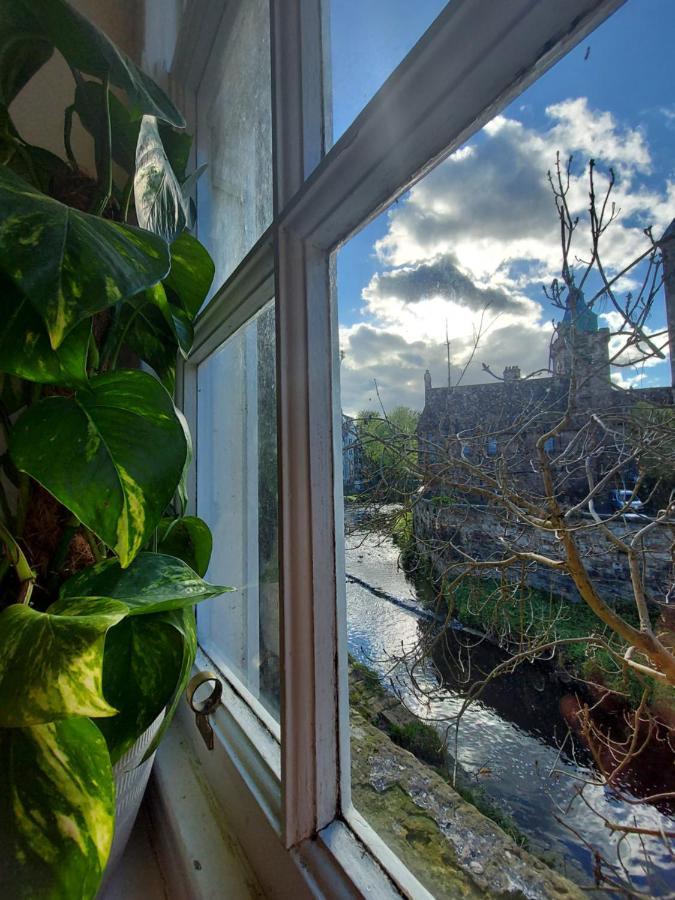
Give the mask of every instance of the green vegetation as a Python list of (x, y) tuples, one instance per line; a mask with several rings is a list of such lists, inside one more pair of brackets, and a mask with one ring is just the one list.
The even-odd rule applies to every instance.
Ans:
[[(173, 404), (177, 352), (187, 356), (192, 344), (194, 319), (210, 289), (215, 267), (207, 251), (188, 231), (191, 177), (185, 171), (191, 143), (182, 117), (162, 91), (66, 0), (0, 0), (0, 214), (0, 729), (0, 895), (17, 898), (92, 899), (97, 893), (114, 833), (115, 783), (112, 768), (161, 715), (161, 724), (145, 754), (149, 758), (170, 722), (188, 680), (197, 649), (193, 604), (224, 592), (202, 580), (211, 556), (211, 535), (205, 522), (185, 515), (185, 486), (191, 451), (185, 420)], [(9, 117), (13, 99), (56, 51), (73, 74), (73, 102), (64, 112), (65, 159), (25, 142)], [(69, 137), (75, 114), (94, 139), (95, 178), (78, 166)], [(140, 371), (140, 360), (155, 372)]]
[(453, 784), (449, 772), (454, 763), (438, 731), (431, 725), (418, 719), (391, 693), (384, 688), (377, 673), (366, 666), (350, 657), (350, 709), (388, 736), (394, 743), (413, 754), (416, 758), (427, 765), (456, 790), (458, 794), (485, 816), (497, 824), (521, 847), (527, 848), (527, 839), (509, 816), (497, 807), (480, 786), (471, 785), (467, 774), (459, 770), (457, 782)]
[(374, 491), (380, 494), (385, 493), (388, 499), (394, 499), (410, 492), (415, 487), (417, 467), (417, 441), (416, 430), (419, 417), (419, 413), (407, 407), (398, 406), (385, 418), (370, 410), (361, 411), (357, 416), (357, 425), (363, 457), (363, 463), (365, 479), (374, 485)]
[(442, 766), (445, 761), (445, 754), (444, 743), (435, 728), (421, 721), (415, 721), (400, 725), (394, 722), (389, 729), (389, 735), (395, 743), (412, 753), (419, 759), (436, 766)]
[[(527, 635), (527, 641), (567, 640), (595, 635), (604, 637), (621, 652), (625, 649), (584, 603), (573, 603), (535, 588), (488, 578), (469, 576), (451, 591), (444, 580), (435, 578), (429, 559), (420, 554), (415, 543), (411, 511), (406, 511), (399, 516), (393, 530), (393, 539), (401, 551), (401, 564), (417, 584), (420, 597), (435, 608), (440, 604), (443, 614), (449, 610), (464, 625), (483, 631), (505, 648), (518, 650)], [(576, 678), (600, 684), (626, 695), (633, 706), (638, 704), (644, 687), (639, 678), (623, 667), (604, 649), (581, 642), (561, 645), (556, 651), (556, 663)], [(625, 604), (616, 608), (624, 619), (635, 626), (640, 625), (633, 604)]]
[(473, 806), (484, 816), (497, 824), (519, 846), (525, 849), (529, 849), (529, 842), (527, 836), (523, 834), (510, 816), (498, 807), (486, 793), (482, 787), (469, 785), (466, 777), (457, 780), (453, 787), (462, 798)]

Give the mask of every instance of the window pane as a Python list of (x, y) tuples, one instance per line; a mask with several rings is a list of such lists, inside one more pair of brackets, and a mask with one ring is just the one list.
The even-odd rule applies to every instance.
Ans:
[(330, 0), (331, 65), (333, 116), (333, 141), (337, 140), (412, 48), (446, 4), (446, 0), (419, 0), (414, 5), (407, 0)]
[(207, 578), (213, 582), (234, 587), (234, 591), (202, 604), (198, 612), (198, 630), (200, 642), (211, 656), (231, 669), (277, 719), (279, 710), (279, 624), (275, 350), (274, 304), (270, 303), (198, 367), (197, 484), (197, 513), (208, 522), (213, 534), (213, 554)]
[[(584, 887), (664, 896), (675, 881), (674, 695), (672, 684), (627, 671), (627, 642), (588, 599), (584, 576), (612, 613), (636, 627), (644, 588), (651, 626), (672, 644), (672, 534), (656, 526), (674, 481), (662, 475), (675, 447), (664, 281), (675, 287), (675, 254), (655, 247), (675, 216), (671, 161), (673, 98), (659, 79), (675, 30), (675, 9), (664, 0), (628, 4), (493, 121), (342, 248), (337, 256), (341, 389), (353, 800), (357, 809), (435, 896), (483, 896), (521, 890), (527, 895), (563, 896), (562, 875)], [(622, 543), (646, 540), (636, 588)], [(510, 845), (505, 833), (548, 863), (543, 867)], [(628, 659), (660, 666), (634, 647)], [(615, 60), (631, 53), (632, 66), (618, 72)], [(594, 227), (588, 210), (592, 186), (598, 217)]]
[(213, 289), (218, 288), (232, 272), (272, 221), (272, 200), (271, 86), (269, 32), (269, 5), (267, 0), (236, 0), (228, 4), (198, 96), (197, 156), (199, 165), (206, 163), (207, 167), (198, 184), (198, 233), (217, 265)]

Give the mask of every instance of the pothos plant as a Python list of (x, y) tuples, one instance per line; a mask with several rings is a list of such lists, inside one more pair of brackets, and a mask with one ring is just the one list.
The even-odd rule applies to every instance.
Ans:
[[(215, 268), (207, 252), (189, 232), (193, 176), (186, 173), (190, 144), (182, 117), (158, 86), (65, 0), (0, 0), (0, 896), (8, 897), (88, 898), (96, 894), (114, 830), (113, 766), (164, 711), (163, 722), (146, 755), (153, 752), (176, 707), (194, 659), (196, 644), (193, 604), (226, 590), (203, 581), (211, 551), (211, 536), (204, 522), (185, 513), (184, 477), (191, 453), (188, 429), (172, 400), (177, 352), (188, 354), (194, 319), (210, 287)], [(24, 141), (9, 117), (12, 100), (56, 50), (63, 56), (73, 75), (73, 102), (64, 112), (64, 158)], [(70, 133), (77, 118), (94, 139), (96, 171), (86, 172), (73, 153)]]

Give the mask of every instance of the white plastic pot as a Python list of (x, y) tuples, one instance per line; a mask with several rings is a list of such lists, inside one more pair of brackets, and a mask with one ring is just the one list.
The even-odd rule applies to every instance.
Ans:
[(122, 758), (113, 766), (113, 772), (116, 792), (115, 829), (111, 850), (103, 880), (99, 892), (100, 898), (124, 852), (140, 808), (154, 760), (155, 752), (144, 762), (139, 764), (159, 728), (164, 717), (163, 712)]

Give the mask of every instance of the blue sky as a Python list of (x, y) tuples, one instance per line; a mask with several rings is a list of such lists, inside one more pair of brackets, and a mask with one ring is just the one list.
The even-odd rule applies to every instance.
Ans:
[[(675, 215), (675, 98), (672, 48), (675, 44), (675, 0), (631, 0), (510, 106), (463, 150), (438, 168), (357, 235), (338, 253), (338, 281), (344, 362), (341, 370), (345, 411), (376, 405), (372, 378), (377, 378), (385, 404), (422, 406), (422, 372), (429, 366), (438, 385), (444, 376), (444, 331), (447, 318), (458, 374), (484, 316), (476, 361), (464, 376), (468, 382), (482, 380), (481, 361), (497, 369), (516, 362), (525, 370), (545, 364), (553, 311), (540, 288), (560, 268), (555, 233), (555, 211), (545, 182), (546, 168), (554, 163), (555, 150), (575, 152), (576, 176), (571, 197), (581, 211), (586, 202), (585, 164), (591, 155), (614, 166), (618, 175), (616, 198), (622, 212), (607, 234), (606, 264), (615, 270), (638, 250), (641, 228), (654, 221), (656, 236)], [(333, 0), (331, 15), (335, 138), (340, 135), (445, 5), (437, 0)], [(617, 382), (634, 386), (668, 383), (668, 362), (617, 372)], [(661, 297), (650, 326), (656, 330), (664, 321)], [(588, 246), (580, 228), (578, 253)]]

